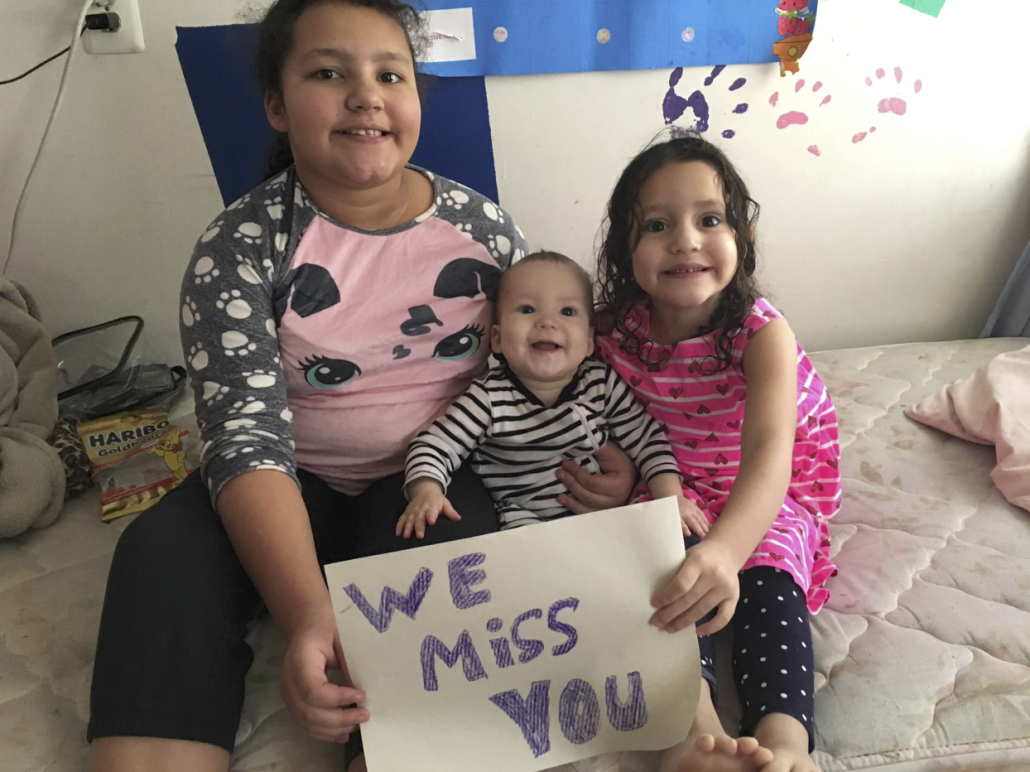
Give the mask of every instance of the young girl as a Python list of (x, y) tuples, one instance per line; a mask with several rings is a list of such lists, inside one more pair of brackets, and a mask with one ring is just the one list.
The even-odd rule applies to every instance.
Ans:
[[(698, 136), (686, 136), (651, 146), (630, 163), (615, 187), (608, 209), (608, 229), (598, 262), (605, 316), (598, 345), (601, 356), (629, 382), (654, 417), (668, 427), (670, 440), (685, 480), (684, 494), (699, 506), (713, 525), (703, 539), (689, 539), (686, 559), (676, 578), (655, 596), (653, 624), (672, 633), (714, 614), (698, 628), (706, 681), (694, 726), (686, 742), (664, 754), (662, 770), (812, 770), (814, 666), (808, 612), (817, 613), (830, 595), (824, 584), (836, 571), (830, 560), (827, 521), (840, 507), (839, 451), (835, 410), (819, 377), (782, 316), (758, 294), (753, 276), (756, 265), (754, 230), (759, 210), (739, 175), (721, 152)], [(743, 711), (739, 742), (726, 736), (716, 716), (712, 634), (733, 620), (733, 672)]]
[[(267, 609), (288, 640), (280, 681), (284, 700), (295, 721), (316, 739), (343, 743), (369, 716), (361, 690), (332, 684), (326, 668), (342, 669), (344, 660), (321, 564), (410, 547), (393, 529), (406, 504), (401, 493), (408, 441), (441, 414), (485, 368), (488, 347), (483, 343), (501, 270), (527, 247), (511, 217), (476, 192), (408, 164), (419, 135), (421, 111), (415, 81), (414, 10), (398, 0), (278, 0), (259, 27), (258, 69), (269, 121), (281, 136), (272, 178), (229, 207), (200, 238), (182, 286), (181, 335), (195, 393), (203, 444), (201, 469), (126, 529), (113, 558), (97, 647), (89, 729), (93, 770), (226, 770), (238, 728), (246, 673), (254, 656), (244, 639), (248, 623)], [(466, 517), (436, 525), (426, 542), (436, 543), (497, 531), (490, 499), (475, 475), (465, 467), (456, 471), (449, 493)], [(577, 506), (610, 507), (626, 502), (633, 466), (617, 452), (600, 463), (619, 474), (592, 477), (575, 469)]]

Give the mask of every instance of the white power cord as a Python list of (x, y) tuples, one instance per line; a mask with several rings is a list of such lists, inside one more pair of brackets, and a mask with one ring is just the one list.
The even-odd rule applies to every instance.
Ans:
[(68, 55), (53, 108), (43, 134), (33, 162), (22, 189), (13, 217), (7, 254), (0, 275), (6, 274), (12, 259), (16, 235), (22, 212), (30, 186), (38, 166), (51, 130), (62, 103), (67, 80), (74, 58), (79, 47), (79, 39), (85, 23), (85, 18), (95, 0), (85, 0), (83, 7), (78, 17)]

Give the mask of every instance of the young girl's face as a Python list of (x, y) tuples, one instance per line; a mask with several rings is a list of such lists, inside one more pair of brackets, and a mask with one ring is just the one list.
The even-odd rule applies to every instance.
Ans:
[(722, 184), (715, 171), (704, 162), (678, 162), (667, 164), (652, 175), (641, 188), (637, 224), (639, 240), (632, 257), (634, 277), (655, 305), (671, 310), (702, 309), (710, 314), (716, 310), (722, 291), (729, 285), (737, 268), (738, 256), (735, 233), (726, 221), (726, 204)]
[(350, 189), (375, 188), (399, 175), (415, 149), (420, 132), (421, 109), (415, 81), (414, 67), (404, 31), (394, 20), (372, 9), (331, 2), (316, 6), (304, 12), (295, 25), (292, 46), (282, 68), (282, 95), (266, 95), (266, 108), (270, 122), (277, 131), (288, 133), (297, 167), (303, 178), (319, 177)]

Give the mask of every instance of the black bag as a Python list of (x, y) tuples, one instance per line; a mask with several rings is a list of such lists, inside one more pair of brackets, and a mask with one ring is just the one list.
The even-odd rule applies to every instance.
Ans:
[(185, 367), (147, 362), (137, 346), (144, 327), (144, 320), (138, 316), (126, 316), (95, 326), (63, 334), (52, 340), (58, 362), (59, 404), (61, 413), (85, 421), (130, 410), (154, 407), (168, 408), (177, 401), (184, 389), (187, 375)]

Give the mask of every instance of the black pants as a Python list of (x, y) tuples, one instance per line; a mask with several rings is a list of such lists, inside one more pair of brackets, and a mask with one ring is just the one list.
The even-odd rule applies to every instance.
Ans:
[[(98, 641), (92, 688), (88, 740), (112, 736), (138, 736), (199, 741), (232, 751), (242, 708), (245, 678), (254, 654), (244, 639), (248, 623), (264, 613), (263, 603), (239, 561), (198, 473), (193, 475), (130, 525), (119, 540), (109, 575)], [(302, 471), (300, 477), (320, 565), (497, 532), (498, 524), (491, 498), (472, 471), (462, 467), (455, 475), (447, 495), (463, 519), (457, 522), (442, 518), (427, 530), (425, 540), (396, 538), (394, 528), (406, 504), (402, 494), (402, 473), (378, 482), (355, 498), (335, 492), (316, 476)]]
[[(804, 725), (809, 735), (809, 753), (814, 749), (814, 659), (809, 616), (804, 594), (789, 573), (772, 567), (756, 567), (740, 572), (739, 577), (741, 596), (731, 622), (733, 634), (733, 675), (742, 710), (740, 736), (752, 736), (759, 721), (769, 713), (782, 713), (792, 716)], [(714, 703), (717, 697), (715, 669), (715, 647), (710, 635), (698, 637), (702, 666), (702, 675), (709, 684)], [(700, 541), (694, 536), (687, 539), (688, 549)], [(701, 625), (713, 617), (715, 610), (697, 624)]]

